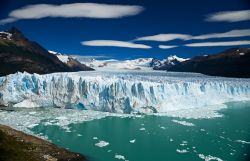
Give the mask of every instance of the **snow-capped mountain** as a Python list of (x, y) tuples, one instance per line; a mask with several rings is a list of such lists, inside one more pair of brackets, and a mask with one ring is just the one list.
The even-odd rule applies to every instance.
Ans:
[(160, 60), (154, 59), (151, 64), (151, 68), (152, 66), (154, 70), (167, 70), (171, 67), (187, 60), (190, 60), (187, 58), (188, 59), (181, 58), (175, 55), (172, 55), (166, 58), (167, 59)]
[(75, 70), (95, 70), (91, 68), (82, 63), (81, 63), (76, 59), (71, 56), (57, 52), (49, 50), (48, 52), (56, 56), (57, 56), (58, 59), (65, 64)]
[(152, 68), (150, 68), (150, 64), (152, 60), (152, 58), (137, 58), (139, 59), (129, 60), (118, 60), (114, 59), (104, 60), (98, 60), (94, 59), (90, 61), (86, 62), (81, 62), (97, 70), (119, 70), (123, 69), (128, 70), (152, 70)]
[(182, 62), (189, 59), (186, 59), (180, 58), (174, 55), (175, 56), (170, 56), (165, 59), (161, 60), (152, 58), (141, 58), (129, 60), (118, 60), (114, 59), (104, 60), (98, 60), (94, 59), (90, 61), (83, 61), (81, 62), (95, 69), (100, 70), (118, 70), (122, 69), (131, 70), (150, 70), (157, 69), (167, 64), (171, 65), (175, 65), (180, 62)]

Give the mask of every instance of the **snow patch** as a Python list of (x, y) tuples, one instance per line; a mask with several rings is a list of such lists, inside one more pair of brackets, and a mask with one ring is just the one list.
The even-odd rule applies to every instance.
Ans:
[(8, 32), (2, 32), (4, 31), (0, 32), (0, 38), (2, 39), (11, 40), (12, 34)]
[(180, 62), (182, 62), (190, 59), (186, 58), (188, 59), (181, 58), (175, 55), (172, 55), (168, 57), (167, 60), (171, 61), (176, 60)]
[(60, 61), (66, 64), (67, 64), (67, 63), (69, 60), (69, 56), (61, 53), (49, 50), (49, 53), (56, 55)]

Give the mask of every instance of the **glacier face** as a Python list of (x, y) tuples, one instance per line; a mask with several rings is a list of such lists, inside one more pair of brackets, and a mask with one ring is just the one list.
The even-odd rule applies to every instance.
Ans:
[(141, 113), (166, 112), (176, 110), (195, 108), (204, 108), (208, 106), (216, 105), (232, 101), (239, 101), (250, 100), (250, 79), (238, 79), (214, 77), (206, 76), (198, 74), (158, 72), (154, 71), (150, 72), (130, 72), (124, 71), (116, 72), (92, 71), (90, 72), (62, 73), (58, 73), (43, 75), (23, 73), (12, 74), (4, 77), (0, 77), (0, 105), (19, 107), (51, 107), (74, 108), (121, 113)]

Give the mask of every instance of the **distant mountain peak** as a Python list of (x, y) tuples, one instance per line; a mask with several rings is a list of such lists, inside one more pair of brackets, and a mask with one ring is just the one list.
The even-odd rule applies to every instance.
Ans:
[(15, 27), (13, 27), (5, 31), (13, 34), (22, 34), (22, 32)]
[(15, 27), (14, 27), (10, 28), (11, 29), (4, 31), (7, 33), (11, 34), (11, 39), (16, 40), (24, 39), (27, 40), (24, 36), (22, 32)]
[(181, 58), (175, 55), (169, 55), (171, 56), (167, 57), (167, 60), (171, 61), (176, 60), (180, 62), (182, 62), (188, 60), (188, 57), (187, 59)]

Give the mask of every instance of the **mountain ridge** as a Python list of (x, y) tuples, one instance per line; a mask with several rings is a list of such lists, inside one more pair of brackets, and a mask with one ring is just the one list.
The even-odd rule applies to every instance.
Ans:
[(217, 54), (208, 55), (204, 56), (197, 56), (188, 60), (184, 61), (179, 64), (176, 65), (169, 68), (168, 71), (179, 72), (191, 72), (200, 73), (213, 76), (233, 77), (246, 78), (250, 78), (250, 49), (248, 48), (231, 48)]
[(75, 59), (73, 67), (60, 61), (57, 56), (50, 53), (47, 50), (37, 43), (29, 40), (16, 28), (12, 28), (4, 32), (0, 32), (0, 76), (2, 76), (18, 72), (23, 72), (25, 71), (31, 73), (45, 74), (49, 73), (58, 72), (72, 72), (90, 70), (94, 69), (90, 68), (83, 64), (81, 64)]

